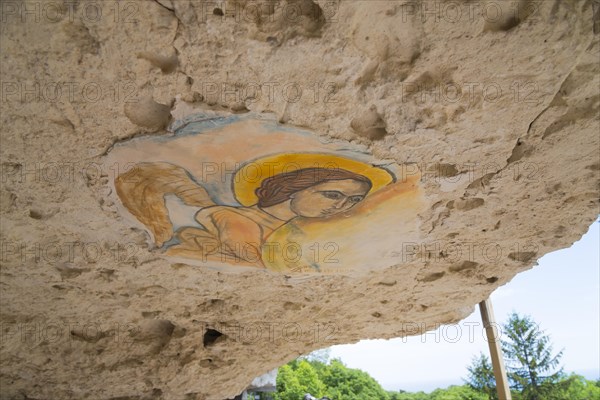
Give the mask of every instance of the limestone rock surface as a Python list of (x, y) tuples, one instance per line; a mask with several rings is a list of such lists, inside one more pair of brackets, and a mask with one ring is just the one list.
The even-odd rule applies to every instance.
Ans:
[[(549, 252), (567, 247), (578, 240), (598, 215), (600, 120), (600, 27), (597, 1), (439, 2), (305, 0), (257, 1), (218, 1), (172, 0), (105, 2), (83, 0), (74, 2), (2, 1), (1, 48), (2, 232), (0, 377), (1, 397), (19, 399), (187, 399), (218, 400), (239, 394), (254, 378), (314, 349), (371, 338), (387, 338), (418, 334), (439, 324), (456, 322), (468, 315), (475, 305)], [(145, 233), (131, 227), (116, 211), (108, 183), (123, 166), (100, 167), (113, 144), (142, 135), (167, 135), (168, 110), (177, 96), (194, 106), (233, 112), (271, 113), (282, 123), (309, 128), (323, 136), (364, 144), (380, 159), (388, 158), (421, 171), (423, 188), (433, 206), (419, 216), (426, 241), (399, 248), (399, 264), (364, 276), (316, 276), (300, 280), (255, 269), (231, 274), (165, 261), (148, 248)]]

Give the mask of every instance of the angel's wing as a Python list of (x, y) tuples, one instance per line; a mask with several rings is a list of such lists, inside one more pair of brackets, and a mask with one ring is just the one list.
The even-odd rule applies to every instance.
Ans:
[(160, 247), (173, 236), (173, 226), (169, 217), (168, 210), (165, 204), (165, 195), (172, 194), (179, 198), (186, 204), (191, 206), (206, 207), (215, 204), (211, 199), (205, 189), (194, 181), (185, 169), (169, 163), (161, 162), (137, 163), (133, 168), (117, 177), (115, 181), (116, 191), (124, 206), (141, 222), (152, 232), (156, 245)]

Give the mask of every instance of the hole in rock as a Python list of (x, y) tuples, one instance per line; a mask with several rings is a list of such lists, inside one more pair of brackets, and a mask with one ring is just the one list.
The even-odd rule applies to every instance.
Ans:
[(223, 336), (223, 333), (220, 332), (216, 330), (212, 329), (208, 328), (210, 329), (207, 329), (203, 337), (203, 343), (204, 347), (208, 347), (212, 345), (216, 342), (219, 337)]

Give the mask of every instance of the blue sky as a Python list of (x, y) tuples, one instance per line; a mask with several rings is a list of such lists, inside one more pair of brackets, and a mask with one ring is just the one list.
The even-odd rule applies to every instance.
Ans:
[[(597, 220), (582, 239), (569, 248), (550, 253), (538, 260), (539, 265), (516, 276), (512, 281), (496, 290), (491, 297), (497, 322), (503, 324), (511, 312), (515, 311), (522, 315), (530, 315), (551, 338), (555, 352), (564, 349), (562, 364), (567, 372), (575, 372), (591, 379), (598, 379), (600, 374), (600, 224)], [(367, 340), (354, 344), (331, 347), (331, 357), (340, 358), (348, 367), (361, 369), (367, 372), (389, 390), (428, 391), (453, 384), (462, 384), (472, 357), (482, 352), (489, 355), (478, 309), (474, 313), (455, 326), (443, 326), (439, 330), (420, 336), (387, 340)]]

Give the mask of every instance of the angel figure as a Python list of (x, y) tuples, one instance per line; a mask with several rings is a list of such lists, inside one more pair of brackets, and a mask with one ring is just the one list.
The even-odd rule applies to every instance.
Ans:
[[(117, 194), (128, 211), (147, 227), (152, 234), (157, 247), (162, 247), (166, 255), (202, 260), (204, 262), (216, 262), (264, 268), (262, 247), (273, 232), (295, 218), (324, 219), (346, 212), (362, 201), (369, 195), (394, 181), (393, 175), (385, 169), (355, 160), (330, 154), (286, 153), (267, 157), (244, 164), (233, 174), (231, 190), (240, 206), (215, 204), (208, 192), (188, 171), (176, 165), (164, 162), (139, 163), (129, 171), (118, 176), (115, 182)], [(174, 231), (166, 203), (166, 195), (176, 195), (184, 204), (200, 208), (195, 215), (195, 220), (200, 226), (186, 226)]]

